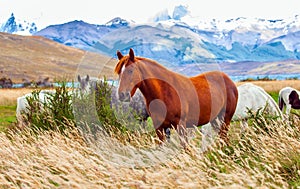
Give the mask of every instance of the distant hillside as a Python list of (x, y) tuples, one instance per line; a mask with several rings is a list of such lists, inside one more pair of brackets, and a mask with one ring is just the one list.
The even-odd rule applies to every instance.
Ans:
[(32, 81), (37, 81), (49, 77), (52, 81), (55, 79), (66, 79), (71, 80), (75, 79), (77, 74), (88, 74), (92, 76), (96, 76), (101, 77), (105, 75), (108, 78), (113, 77), (113, 69), (117, 61), (110, 57), (95, 53), (93, 53), (67, 46), (39, 36), (23, 36), (4, 33), (0, 33), (0, 77), (4, 77), (11, 78), (16, 83), (22, 82), (23, 80)]

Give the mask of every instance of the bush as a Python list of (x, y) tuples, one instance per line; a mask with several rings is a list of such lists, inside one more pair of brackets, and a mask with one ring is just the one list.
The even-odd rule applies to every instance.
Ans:
[(104, 82), (98, 83), (97, 84), (96, 90), (94, 96), (95, 94), (95, 100), (96, 110), (98, 115), (99, 121), (105, 125), (107, 129), (107, 127), (113, 126), (112, 129), (116, 128), (122, 132), (126, 132), (127, 130), (125, 126), (121, 124), (116, 115), (116, 113), (112, 107), (111, 106), (112, 86), (108, 84), (108, 82), (104, 78)]
[(31, 96), (27, 97), (28, 106), (26, 111), (22, 113), (25, 123), (30, 127), (32, 127), (32, 131), (36, 132), (42, 130), (52, 130), (64, 133), (65, 130), (69, 128), (74, 127), (74, 116), (72, 112), (73, 109), (72, 104), (72, 96), (67, 87), (65, 82), (61, 82), (60, 86), (56, 87), (54, 93), (48, 93), (44, 100), (45, 101), (40, 101), (39, 97), (41, 90), (34, 90)]
[(22, 113), (24, 122), (36, 135), (40, 131), (56, 131), (68, 136), (67, 131), (76, 129), (85, 139), (85, 140), (90, 142), (98, 140), (99, 137), (106, 136), (115, 138), (124, 143), (136, 143), (137, 136), (142, 136), (138, 141), (150, 141), (155, 132), (153, 131), (142, 134), (137, 130), (141, 128), (141, 123), (137, 120), (128, 119), (128, 113), (121, 113), (113, 108), (110, 105), (112, 89), (110, 85), (105, 81), (98, 84), (97, 90), (88, 95), (81, 94), (78, 90), (72, 90), (66, 87), (66, 83), (62, 82), (59, 86), (55, 87), (55, 92), (49, 94), (47, 99), (43, 102), (40, 101), (39, 96), (42, 90), (34, 90), (31, 96), (27, 98), (28, 104), (27, 110)]

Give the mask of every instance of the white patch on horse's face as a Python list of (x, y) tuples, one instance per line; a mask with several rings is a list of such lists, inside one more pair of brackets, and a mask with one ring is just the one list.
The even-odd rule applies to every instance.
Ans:
[(125, 69), (125, 65), (124, 64), (121, 70), (121, 75), (123, 73)]

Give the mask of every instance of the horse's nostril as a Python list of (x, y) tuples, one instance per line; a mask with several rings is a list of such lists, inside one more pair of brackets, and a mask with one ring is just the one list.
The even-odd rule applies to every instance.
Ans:
[(130, 93), (128, 92), (123, 92), (119, 93), (119, 100), (125, 102), (129, 102), (130, 100)]
[(125, 97), (124, 101), (126, 102), (130, 102), (131, 96), (129, 92), (128, 91), (125, 95)]

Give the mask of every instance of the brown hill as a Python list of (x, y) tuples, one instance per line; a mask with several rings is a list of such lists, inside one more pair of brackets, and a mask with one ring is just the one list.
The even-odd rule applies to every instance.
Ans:
[(116, 63), (116, 60), (100, 54), (89, 52), (66, 46), (42, 37), (32, 36), (26, 36), (14, 35), (0, 32), (0, 78), (4, 77), (12, 79), (14, 83), (19, 83), (25, 80), (30, 81), (38, 81), (49, 77), (51, 81), (56, 79), (60, 80), (63, 79), (72, 80), (76, 78), (78, 74), (83, 75), (88, 74), (95, 77), (101, 77), (105, 75), (108, 79), (114, 77), (113, 70)]

